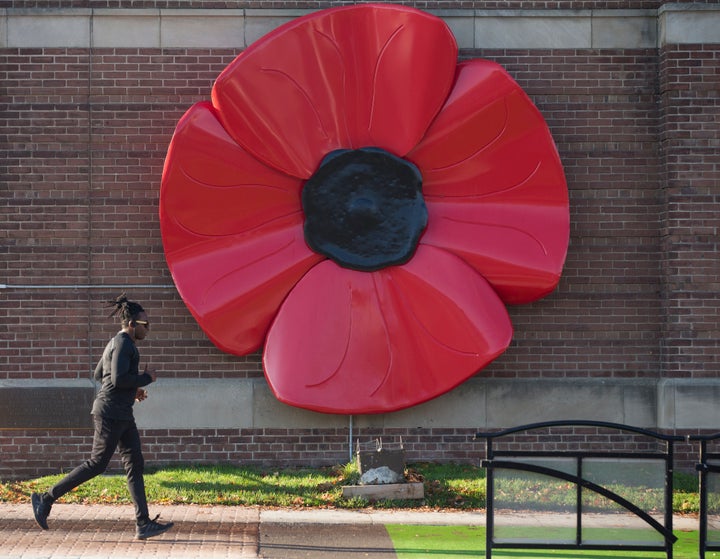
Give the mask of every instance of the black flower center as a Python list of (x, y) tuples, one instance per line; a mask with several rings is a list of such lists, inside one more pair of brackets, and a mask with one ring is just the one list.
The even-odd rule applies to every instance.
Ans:
[(313, 250), (328, 257), (343, 267), (363, 271), (373, 271), (407, 262), (414, 253), (419, 239), (427, 224), (427, 211), (421, 191), (422, 177), (416, 166), (379, 148), (363, 148), (356, 150), (337, 150), (327, 155), (316, 172), (306, 183), (302, 192), (302, 203), (305, 214), (305, 240)]

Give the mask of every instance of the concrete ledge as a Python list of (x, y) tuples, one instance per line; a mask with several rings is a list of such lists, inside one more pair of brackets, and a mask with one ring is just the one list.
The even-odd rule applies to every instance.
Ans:
[(720, 431), (720, 382), (715, 379), (667, 379), (660, 382), (658, 388), (659, 414), (666, 424), (678, 429), (711, 429)]
[(424, 498), (424, 488), (422, 483), (418, 482), (406, 483), (378, 485), (369, 485), (343, 486), (342, 491), (343, 498), (361, 497), (370, 501), (383, 500), (420, 499)]
[(89, 381), (46, 381), (41, 384), (36, 382), (9, 381), (0, 381), (0, 429), (55, 429), (92, 428), (92, 423), (90, 414), (95, 392), (94, 384)]
[(611, 10), (593, 12), (592, 27), (592, 48), (655, 48), (658, 44), (658, 37), (657, 20), (653, 11), (645, 10)]
[(93, 12), (92, 25), (92, 46), (98, 48), (111, 47), (134, 42), (137, 48), (150, 48), (157, 47), (161, 42), (159, 10), (122, 10), (100, 9)]
[(187, 47), (242, 47), (246, 46), (244, 33), (245, 15), (243, 10), (172, 10), (162, 9), (160, 16), (160, 48)]
[(720, 43), (720, 5), (716, 4), (668, 4), (661, 6), (658, 11), (659, 41), (660, 46), (671, 44), (691, 44)]
[(590, 48), (592, 44), (592, 12), (588, 10), (571, 11), (567, 10), (479, 10), (475, 16), (475, 48), (539, 49), (566, 48)]
[[(229, 48), (242, 49), (279, 26), (313, 10), (285, 9), (77, 9), (73, 8), (33, 9), (2, 8), (0, 12), (0, 48)], [(428, 10), (445, 20), (455, 35), (460, 48), (559, 49), (590, 48), (654, 48), (668, 44), (720, 43), (720, 7), (712, 4), (665, 4), (658, 10), (471, 10)]]
[(90, 23), (92, 11), (83, 9), (33, 10), (16, 10), (8, 9), (6, 15), (0, 17), (0, 26), (6, 30), (4, 37), (6, 43), (2, 47), (31, 48), (48, 47), (84, 48), (90, 46), (91, 36)]
[[(430, 428), (459, 428), (485, 430), (551, 420), (593, 420), (614, 422), (657, 430), (673, 430), (720, 429), (720, 379), (489, 379), (476, 376), (449, 393), (421, 405), (389, 414), (352, 416), (355, 429)], [(135, 406), (135, 416), (143, 429), (310, 429), (349, 428), (349, 416), (317, 413), (283, 404), (274, 397), (264, 379), (162, 379), (149, 386), (149, 399)], [(1, 428), (63, 428), (88, 425), (95, 384), (89, 380), (56, 381), (40, 379), (34, 380), (0, 381)], [(29, 405), (38, 401), (47, 403), (43, 410)]]

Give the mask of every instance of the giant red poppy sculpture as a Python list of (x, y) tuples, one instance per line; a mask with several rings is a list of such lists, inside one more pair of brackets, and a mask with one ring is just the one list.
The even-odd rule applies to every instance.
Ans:
[(552, 291), (558, 283), (568, 246), (569, 224), (567, 188), (558, 154), (542, 115), (501, 66), (482, 59), (457, 64), (457, 44), (442, 19), (399, 5), (367, 4), (319, 11), (288, 23), (251, 45), (221, 73), (212, 89), (212, 101), (195, 104), (179, 121), (166, 157), (160, 199), (160, 221), (166, 259), (180, 295), (208, 337), (223, 351), (243, 356), (264, 346), (263, 365), (271, 390), (281, 402), (321, 412), (351, 414), (390, 412), (422, 403), (455, 388), (504, 352), (512, 339), (512, 327), (505, 305), (534, 301)]

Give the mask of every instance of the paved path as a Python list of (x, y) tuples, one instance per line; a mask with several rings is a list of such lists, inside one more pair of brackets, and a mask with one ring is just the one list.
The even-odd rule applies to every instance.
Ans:
[[(472, 525), (485, 525), (485, 513), (473, 512), (360, 511), (311, 509), (307, 510), (263, 509), (254, 507), (202, 506), (151, 506), (151, 514), (161, 514), (160, 521), (175, 521), (175, 527), (163, 535), (144, 541), (134, 540), (134, 516), (132, 506), (55, 504), (48, 521), (51, 530), (44, 531), (35, 525), (30, 502), (23, 504), (0, 504), (0, 559), (165, 559), (253, 558), (264, 559), (340, 559), (344, 558), (391, 559), (396, 557), (392, 544), (385, 528), (385, 524)], [(697, 519), (676, 517), (673, 524), (676, 530), (697, 530)], [(519, 525), (531, 525), (538, 520), (530, 516), (519, 516), (512, 520)], [(557, 522), (566, 522), (559, 514)]]
[(258, 557), (259, 509), (242, 507), (152, 506), (152, 515), (161, 513), (161, 520), (175, 522), (173, 529), (165, 534), (145, 541), (135, 540), (134, 512), (131, 506), (116, 506), (55, 504), (48, 521), (51, 530), (41, 530), (35, 523), (30, 505), (0, 505), (0, 559), (116, 559), (163, 558), (184, 559), (197, 558)]

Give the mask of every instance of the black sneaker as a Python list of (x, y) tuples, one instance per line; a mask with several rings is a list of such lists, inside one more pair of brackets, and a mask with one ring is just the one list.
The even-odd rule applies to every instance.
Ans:
[(48, 528), (47, 519), (51, 511), (52, 503), (46, 496), (35, 493), (32, 493), (31, 498), (34, 516), (37, 523), (42, 529), (47, 530)]
[(142, 526), (138, 525), (136, 529), (136, 539), (142, 540), (162, 534), (172, 528), (174, 524), (172, 521), (164, 524), (157, 522), (159, 515), (157, 515), (154, 519), (150, 520)]

